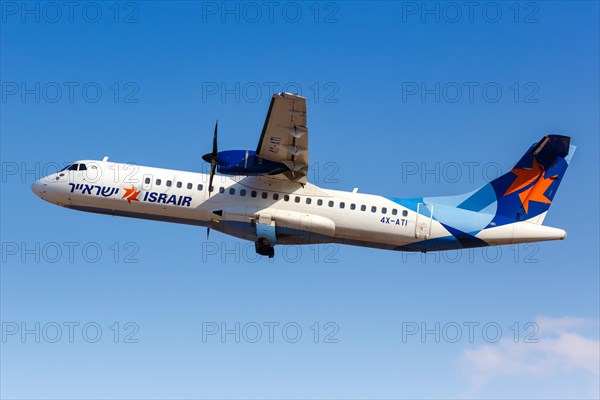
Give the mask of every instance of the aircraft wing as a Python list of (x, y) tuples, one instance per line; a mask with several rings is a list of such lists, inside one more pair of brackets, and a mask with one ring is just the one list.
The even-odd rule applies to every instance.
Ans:
[(291, 170), (283, 174), (290, 180), (301, 183), (306, 183), (306, 177), (308, 173), (308, 130), (306, 126), (306, 98), (290, 93), (278, 93), (273, 95), (255, 155), (263, 159), (284, 164)]

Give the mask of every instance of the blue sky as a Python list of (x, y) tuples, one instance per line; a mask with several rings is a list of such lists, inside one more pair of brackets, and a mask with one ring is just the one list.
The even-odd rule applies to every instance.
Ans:
[[(72, 9), (62, 3), (1, 2), (1, 233), (2, 237), (0, 395), (5, 398), (457, 398), (500, 398), (598, 397), (599, 243), (598, 187), (599, 109), (599, 7), (594, 2), (482, 2), (470, 9), (462, 3), (420, 2), (350, 3), (176, 2), (77, 3)], [(277, 249), (275, 261), (254, 258), (252, 245), (213, 231), (209, 240), (200, 228), (79, 213), (45, 203), (30, 192), (31, 182), (59, 164), (79, 159), (102, 159), (194, 171), (207, 171), (201, 155), (209, 151), (214, 120), (219, 117), (220, 149), (255, 149), (272, 91), (298, 91), (307, 97), (312, 182), (324, 187), (403, 197), (456, 194), (472, 190), (511, 167), (531, 144), (547, 133), (569, 134), (579, 148), (544, 223), (568, 230), (567, 241), (425, 255), (340, 246), (285, 247)]]

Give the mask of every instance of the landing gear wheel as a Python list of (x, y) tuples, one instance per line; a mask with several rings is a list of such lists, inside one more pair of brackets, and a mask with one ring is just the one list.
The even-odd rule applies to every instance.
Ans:
[(274, 248), (271, 244), (267, 238), (261, 237), (255, 243), (255, 249), (257, 254), (264, 256), (268, 256), (269, 258), (273, 258), (274, 256)]

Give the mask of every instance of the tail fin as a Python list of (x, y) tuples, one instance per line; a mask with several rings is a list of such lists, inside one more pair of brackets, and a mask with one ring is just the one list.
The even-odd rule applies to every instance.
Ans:
[(570, 137), (557, 135), (547, 135), (532, 146), (510, 171), (471, 193), (453, 198), (459, 200), (457, 205), (455, 200), (450, 200), (456, 207), (495, 215), (490, 224), (494, 226), (519, 221), (527, 221), (537, 224), (542, 224), (545, 217), (576, 148), (570, 144)]
[(527, 220), (533, 223), (542, 224), (544, 219), (566, 171), (571, 158), (575, 151), (575, 146), (570, 146), (570, 137), (558, 135), (547, 135), (537, 143), (533, 145), (509, 172), (490, 182), (496, 196), (497, 202), (496, 216), (509, 218), (515, 220)]

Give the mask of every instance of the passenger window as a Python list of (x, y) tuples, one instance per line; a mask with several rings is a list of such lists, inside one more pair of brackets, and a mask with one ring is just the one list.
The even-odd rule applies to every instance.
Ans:
[(146, 177), (145, 180), (145, 184), (150, 184), (151, 180), (149, 177)]
[(284, 201), (287, 201), (285, 202), (289, 201), (290, 198), (289, 195), (285, 195), (284, 197)]
[(268, 193), (266, 192), (262, 192), (262, 197), (263, 199), (267, 199), (268, 197)]
[(241, 189), (240, 192), (240, 196), (242, 196), (242, 197), (246, 195), (246, 191), (245, 189)]
[(279, 200), (279, 195), (278, 193), (274, 193), (273, 196), (273, 200)]
[(176, 188), (181, 188), (182, 186), (182, 182), (177, 182), (176, 186), (178, 187)]
[(361, 211), (366, 211), (366, 206), (365, 205), (361, 205)]
[(392, 209), (392, 215), (397, 215), (397, 209)]
[(312, 203), (312, 199), (308, 197), (306, 199), (306, 204), (310, 205)]
[(78, 164), (74, 164), (72, 165), (67, 169), (70, 171), (77, 171), (78, 167)]
[(371, 209), (371, 210), (374, 214), (377, 210), (377, 207), (376, 206), (372, 206)]
[(203, 185), (202, 184), (198, 184), (197, 186), (197, 190), (200, 191), (204, 190), (203, 189)]
[(352, 203), (351, 202), (350, 208), (351, 210), (355, 210), (356, 208), (356, 204)]
[(87, 170), (86, 165), (84, 164), (79, 164), (79, 171)]
[(254, 198), (257, 196), (257, 192), (255, 191), (251, 191), (251, 197)]
[(298, 196), (295, 197), (295, 202), (298, 203), (300, 203), (300, 197)]
[(345, 203), (343, 202), (342, 201), (339, 205), (341, 209), (344, 209), (345, 207)]
[(322, 199), (318, 199), (317, 201), (317, 205), (320, 206), (324, 205), (323, 204), (323, 200)]
[(166, 186), (170, 187), (172, 185), (172, 181), (168, 180), (166, 182)]
[(162, 181), (160, 180), (162, 179), (156, 179), (156, 185), (159, 186), (160, 186)]
[(221, 194), (225, 193), (225, 189), (224, 187), (220, 187), (219, 189), (219, 193)]
[(329, 201), (328, 205), (330, 206), (328, 207), (333, 207), (334, 205), (334, 201)]
[(383, 207), (385, 208), (382, 208), (382, 214), (386, 214), (387, 212), (387, 208)]
[(229, 194), (232, 195), (236, 194), (235, 193), (235, 189), (234, 188), (230, 188), (229, 190)]
[(192, 189), (193, 186), (192, 183), (188, 183), (187, 185), (187, 189), (189, 190)]
[(408, 216), (408, 212), (407, 210), (403, 210), (402, 212), (402, 216), (404, 216), (404, 217)]

